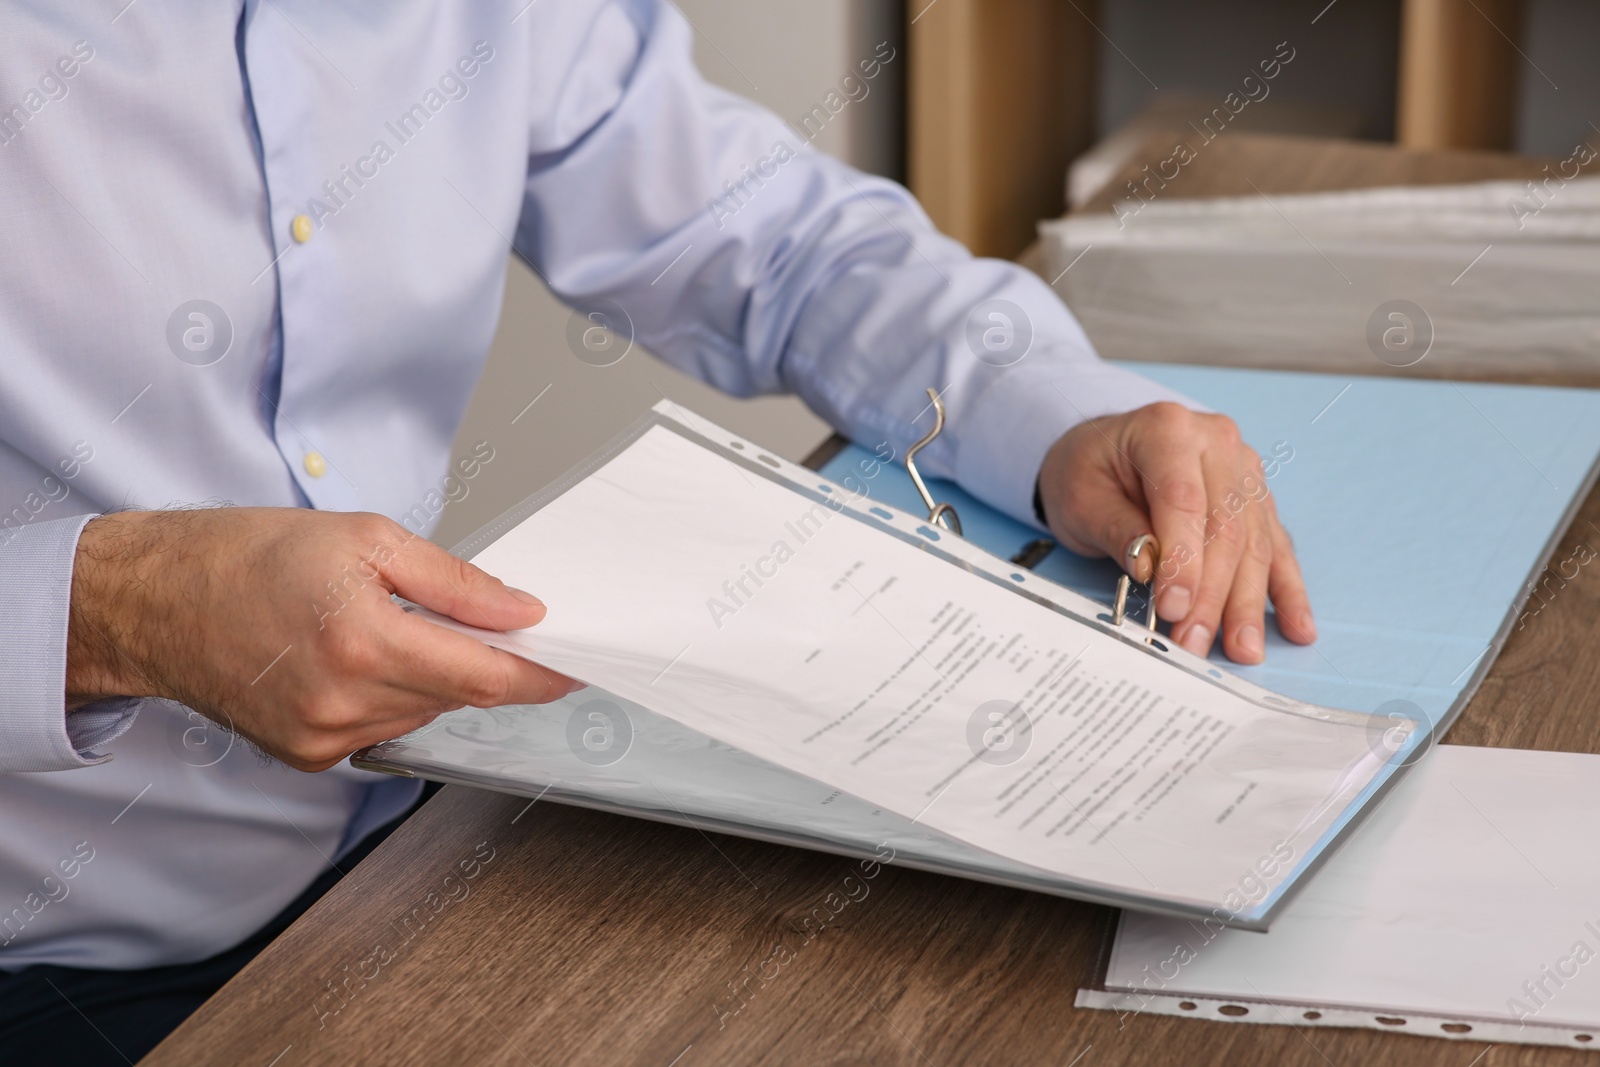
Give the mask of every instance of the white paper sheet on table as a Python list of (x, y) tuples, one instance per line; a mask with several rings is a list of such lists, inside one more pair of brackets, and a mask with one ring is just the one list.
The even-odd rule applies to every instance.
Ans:
[[(807, 471), (809, 490), (719, 446), (658, 411), (652, 423), (525, 516), (505, 524), (473, 560), (513, 585), (537, 591), (551, 611), (541, 626), (515, 634), (478, 634), (757, 758), (828, 785), (906, 820), (1049, 877), (1074, 894), (1205, 914), (1223, 906), (1260, 926), (1351, 817), (1393, 774), (1381, 719), (1299, 704), (1230, 677), (1197, 659), (1093, 621), (1099, 606), (933, 531), (916, 534), (917, 520), (876, 507), (857, 511)], [(1012, 762), (983, 745), (981, 734), (1019, 706), (1029, 721), (1012, 739), (1025, 754)]]
[(1362, 1026), (1438, 1036), (1593, 1048), (1600, 1040), (1600, 860), (1591, 844), (1600, 838), (1600, 755), (1436, 746), (1263, 935), (1125, 911), (1108, 964), (1104, 990), (1080, 992), (1079, 1006), (1300, 1026)]

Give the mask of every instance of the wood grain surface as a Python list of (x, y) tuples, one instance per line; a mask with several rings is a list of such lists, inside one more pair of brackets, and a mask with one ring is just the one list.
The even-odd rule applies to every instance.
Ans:
[[(294, 1067), (325, 1064), (645, 1065), (774, 1064), (900, 1065), (1021, 1064), (1090, 1067), (1127, 1064), (1490, 1067), (1600, 1063), (1588, 1053), (1354, 1030), (1313, 1030), (1075, 1010), (1074, 993), (1094, 980), (1111, 912), (1105, 908), (953, 879), (450, 786), (439, 794), (144, 1061), (153, 1067), (212, 1064)], [(1570, 582), (1555, 576), (1537, 613), (1526, 616), (1448, 740), (1453, 743), (1600, 752), (1600, 573), (1586, 567)], [(1334, 175), (1353, 185), (1376, 172), (1356, 154), (1285, 153), (1282, 180), (1269, 179), (1272, 152), (1240, 136), (1236, 148), (1267, 191)], [(1581, 543), (1600, 549), (1599, 492), (1589, 498), (1553, 558), (1567, 560)], [(1429, 164), (1411, 164), (1407, 180), (1429, 180)], [(1489, 169), (1527, 165), (1498, 159)]]

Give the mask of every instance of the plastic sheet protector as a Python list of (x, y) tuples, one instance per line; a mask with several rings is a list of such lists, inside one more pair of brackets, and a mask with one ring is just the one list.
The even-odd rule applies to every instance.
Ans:
[(935, 869), (1107, 902), (1263, 928), (1429, 736), (1425, 719), (1324, 707), (1267, 690), (1167, 644), (1131, 620), (1114, 627), (1102, 606), (924, 522), (783, 461), (666, 403), (599, 455), (474, 536), (460, 550), (489, 572), (544, 599), (550, 614), (537, 628), (502, 634), (451, 625), (591, 684), (560, 707), (461, 712), (363, 755), (361, 765), (560, 799), (755, 836), (894, 858)]
[(1600, 867), (1587, 843), (1600, 836), (1600, 755), (1437, 746), (1264, 935), (1129, 912), (1123, 913), (1102, 990), (1079, 992), (1078, 1004), (1132, 1014), (1147, 1012), (1241, 1023), (1372, 1028), (1470, 1041), (1500, 1041), (1594, 1049), (1600, 1034)]

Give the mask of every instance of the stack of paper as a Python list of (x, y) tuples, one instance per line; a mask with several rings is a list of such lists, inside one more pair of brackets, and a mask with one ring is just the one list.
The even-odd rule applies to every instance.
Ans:
[(1107, 215), (1076, 215), (1041, 225), (1046, 270), (1102, 354), (1110, 358), (1171, 360), (1333, 371), (1386, 365), (1451, 373), (1600, 371), (1600, 179), (1577, 177), (1576, 161), (1535, 183), (1505, 182), (1183, 201), (1152, 178)]

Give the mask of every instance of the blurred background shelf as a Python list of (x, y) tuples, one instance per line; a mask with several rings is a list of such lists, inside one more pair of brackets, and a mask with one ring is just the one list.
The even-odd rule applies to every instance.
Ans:
[(1318, 0), (1289, 4), (1267, 0), (1220, 0), (1202, 5), (1167, 0), (910, 0), (908, 19), (908, 182), (940, 226), (983, 254), (1014, 257), (1032, 241), (1037, 220), (1059, 216), (1069, 206), (1062, 180), (1069, 163), (1132, 124), (1124, 159), (1164, 120), (1179, 129), (1209, 113), (1283, 43), (1295, 55), (1270, 86), (1272, 104), (1239, 115), (1247, 132), (1359, 137), (1417, 149), (1482, 149), (1563, 157), (1592, 133), (1600, 71), (1586, 52), (1600, 34), (1600, 5), (1572, 0)]

